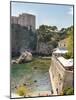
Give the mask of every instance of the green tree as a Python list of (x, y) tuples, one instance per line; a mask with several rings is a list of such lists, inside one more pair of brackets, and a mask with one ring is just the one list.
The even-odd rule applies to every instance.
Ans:
[(67, 43), (68, 53), (72, 59), (73, 55), (73, 29), (67, 32)]
[(73, 95), (74, 93), (74, 89), (70, 87), (68, 87), (64, 89), (62, 95)]
[(54, 31), (58, 29), (57, 28), (56, 26), (52, 26), (52, 28), (50, 28)]
[(19, 94), (21, 96), (25, 96), (29, 91), (27, 87), (25, 86), (21, 86), (17, 88), (17, 94)]

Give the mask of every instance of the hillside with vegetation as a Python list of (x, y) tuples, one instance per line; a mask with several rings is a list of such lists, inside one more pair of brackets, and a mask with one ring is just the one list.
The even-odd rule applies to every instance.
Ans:
[[(58, 43), (59, 41), (67, 38), (67, 44), (68, 48), (67, 46), (68, 50), (72, 50), (68, 52), (71, 53), (72, 53), (73, 45), (73, 38), (72, 40), (73, 36), (73, 27), (72, 26), (67, 28), (62, 28), (61, 30), (57, 30), (59, 29), (55, 26), (52, 26), (42, 25), (38, 28), (40, 29), (37, 29), (37, 40), (38, 38), (37, 45), (37, 51), (42, 54), (47, 54), (48, 55), (52, 53), (52, 50), (58, 46)], [(70, 42), (71, 44), (72, 45), (69, 44)]]
[[(25, 49), (28, 50), (29, 50), (33, 53), (43, 55), (49, 55), (49, 54), (51, 55), (53, 49), (57, 47), (59, 41), (66, 38), (67, 40), (67, 47), (69, 52), (68, 53), (72, 58), (73, 56), (73, 26), (66, 28), (62, 28), (61, 30), (57, 30), (59, 29), (55, 26), (42, 25), (40, 26), (39, 27), (35, 32), (32, 32), (31, 28), (29, 31), (27, 28), (28, 27), (23, 27), (19, 25), (15, 24), (12, 24), (11, 26), (12, 40), (12, 52), (16, 51), (18, 52)], [(15, 47), (15, 51), (13, 48), (13, 47)]]
[(73, 57), (73, 53), (74, 49), (73, 51), (74, 46), (73, 48), (74, 44), (74, 43), (73, 39), (74, 41), (73, 33), (73, 27), (70, 27), (67, 32), (67, 44), (68, 54), (72, 59)]
[(73, 55), (74, 49), (73, 50), (74, 46), (74, 37), (73, 26), (69, 27), (66, 29), (66, 40), (68, 53), (67, 53), (63, 56), (68, 59), (69, 58), (73, 58), (74, 54)]

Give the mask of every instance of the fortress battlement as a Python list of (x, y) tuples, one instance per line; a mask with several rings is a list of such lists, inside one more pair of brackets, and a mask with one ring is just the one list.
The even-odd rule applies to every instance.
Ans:
[(27, 13), (23, 13), (18, 16), (11, 16), (11, 24), (19, 24), (19, 25), (27, 27), (29, 30), (31, 27), (32, 31), (35, 31), (35, 15), (29, 14)]

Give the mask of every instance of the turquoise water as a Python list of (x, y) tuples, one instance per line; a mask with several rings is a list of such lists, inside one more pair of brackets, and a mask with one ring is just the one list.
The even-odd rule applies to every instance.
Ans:
[(51, 60), (42, 59), (38, 58), (34, 58), (33, 61), (29, 62), (30, 63), (20, 64), (13, 64), (11, 67), (11, 93), (16, 93), (17, 87), (19, 87), (21, 85), (26, 85), (30, 92), (30, 93), (42, 91), (42, 92), (47, 91), (51, 91), (52, 87), (51, 88), (51, 83), (49, 74), (49, 70), (51, 62)]

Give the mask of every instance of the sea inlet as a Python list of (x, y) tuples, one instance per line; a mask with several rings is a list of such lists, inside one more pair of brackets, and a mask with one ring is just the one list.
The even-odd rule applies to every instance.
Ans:
[(51, 82), (49, 74), (49, 70), (51, 63), (51, 56), (50, 59), (46, 59), (45, 57), (45, 59), (37, 57), (34, 57), (32, 61), (24, 64), (12, 64), (11, 67), (11, 96), (12, 94), (16, 94), (20, 95), (18, 91), (20, 86), (22, 86), (26, 88), (26, 92), (24, 96), (27, 97), (42, 96), (50, 96), (51, 94), (52, 89)]

